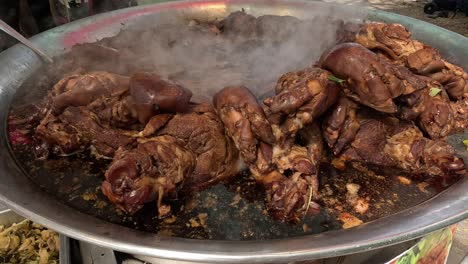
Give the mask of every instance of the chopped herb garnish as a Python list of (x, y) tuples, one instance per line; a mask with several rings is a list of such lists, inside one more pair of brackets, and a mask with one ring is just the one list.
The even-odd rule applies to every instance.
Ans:
[(463, 140), (463, 144), (467, 147), (468, 147), (468, 139), (464, 139), (466, 140)]
[(463, 140), (463, 143), (467, 149), (468, 152), (468, 139), (464, 139), (466, 140)]
[(345, 80), (338, 78), (332, 75), (328, 75), (328, 80), (336, 82), (340, 84), (344, 83), (345, 81)]
[(433, 97), (437, 96), (442, 90), (440, 88), (432, 87), (434, 88), (430, 88), (429, 95)]

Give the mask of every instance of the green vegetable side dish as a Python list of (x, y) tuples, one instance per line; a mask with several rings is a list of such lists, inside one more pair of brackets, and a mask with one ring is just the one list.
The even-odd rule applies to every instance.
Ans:
[(336, 82), (340, 84), (344, 83), (345, 81), (345, 80), (338, 78), (330, 74), (329, 76), (328, 74), (328, 80)]
[(9, 263), (54, 264), (59, 264), (59, 235), (55, 232), (39, 225), (28, 220), (24, 220), (9, 227), (0, 226), (0, 263)]
[[(453, 238), (453, 233), (455, 232), (455, 228), (456, 227), (452, 226), (433, 232), (419, 241), (417, 244), (391, 261), (386, 264), (407, 264), (428, 263), (436, 262), (435, 258), (439, 258), (436, 263), (445, 263), (452, 244)], [(446, 260), (443, 262), (440, 260)]]
[(442, 89), (434, 87), (432, 88), (430, 88), (429, 95), (432, 97), (434, 97), (438, 95), (442, 90)]

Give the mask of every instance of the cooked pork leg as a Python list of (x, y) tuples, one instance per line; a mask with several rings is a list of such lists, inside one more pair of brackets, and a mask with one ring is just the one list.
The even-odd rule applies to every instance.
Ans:
[[(154, 74), (141, 72), (134, 74), (131, 78), (102, 71), (86, 73), (80, 70), (66, 76), (56, 84), (47, 98), (43, 112), (48, 113), (41, 122), (36, 131), (39, 138), (48, 143), (44, 147), (54, 144), (60, 154), (66, 154), (79, 149), (85, 149), (91, 146), (95, 154), (111, 158), (119, 145), (102, 142), (113, 137), (99, 134), (98, 130), (111, 131), (107, 134), (114, 136), (116, 142), (122, 142), (122, 146), (127, 146), (129, 136), (123, 136), (134, 133), (120, 131), (116, 128), (134, 129), (140, 119), (144, 126), (151, 116), (162, 111), (174, 112), (186, 110), (191, 96), (191, 91), (165, 80)], [(89, 124), (91, 129), (86, 128), (86, 124), (81, 127), (82, 122)], [(72, 107), (79, 107), (79, 113)], [(74, 121), (66, 120), (73, 117)], [(41, 151), (45, 154), (49, 151)]]
[(355, 33), (353, 42), (354, 41), (378, 53), (383, 54), (392, 60), (406, 66), (412, 71), (418, 74), (430, 77), (434, 80), (440, 82), (446, 89), (452, 99), (457, 100), (468, 95), (468, 73), (458, 66), (448, 62), (441, 57), (437, 50), (421, 42), (411, 38), (411, 33), (403, 26), (399, 24), (390, 24), (375, 22), (362, 24)]
[(102, 187), (103, 191), (110, 200), (129, 214), (136, 212), (146, 203), (158, 198), (159, 216), (168, 214), (170, 206), (162, 204), (161, 199), (168, 196), (172, 197), (181, 191), (188, 193), (202, 189), (233, 178), (243, 169), (242, 163), (232, 140), (225, 135), (224, 128), (211, 105), (191, 105), (189, 113), (161, 114), (152, 117), (143, 131), (138, 134), (138, 144), (137, 148), (129, 150), (120, 149), (106, 173), (106, 180)]
[[(308, 142), (309, 148), (289, 143), (287, 149), (277, 144), (271, 126), (267, 119), (263, 110), (254, 96), (246, 87), (226, 87), (214, 96), (214, 104), (219, 115), (225, 126), (226, 132), (233, 140), (240, 152), (242, 158), (249, 168), (256, 181), (265, 188), (266, 194), (267, 207), (276, 219), (295, 222), (305, 215), (316, 214), (320, 207), (314, 201), (317, 196), (318, 182), (317, 184), (318, 160), (311, 160), (322, 156), (317, 153), (310, 153), (318, 150), (315, 142)], [(311, 136), (310, 141), (315, 140)]]
[(413, 74), (403, 66), (393, 65), (380, 58), (374, 53), (361, 45), (353, 43), (342, 43), (321, 57), (321, 65), (349, 83), (349, 90), (344, 89), (345, 94), (356, 101), (382, 112), (389, 113), (397, 113), (401, 118), (416, 121), (420, 127), (433, 139), (444, 138), (453, 130), (453, 115), (449, 100), (443, 88), (437, 83), (426, 77)]
[(173, 112), (183, 112), (188, 109), (190, 98), (193, 96), (191, 91), (173, 82), (164, 79), (160, 76), (154, 73), (140, 72), (132, 75), (130, 79), (130, 94), (134, 102), (139, 121), (144, 124), (154, 115), (160, 111)]
[(324, 70), (317, 68), (311, 68), (305, 70), (287, 73), (280, 78), (275, 89), (276, 95), (264, 100), (264, 104), (268, 107), (267, 111), (268, 115), (279, 115), (282, 120), (280, 125), (281, 135), (279, 141), (283, 142), (291, 137), (295, 137), (296, 133), (304, 127), (312, 123), (332, 105), (335, 103), (341, 89), (339, 84), (329, 80), (330, 73)]
[(109, 98), (121, 95), (127, 92), (129, 88), (129, 78), (124, 76), (119, 75), (106, 72), (91, 72), (86, 74), (73, 74), (66, 77), (61, 80), (53, 87), (52, 98), (52, 108), (54, 114), (60, 114), (66, 107), (73, 106), (85, 106), (102, 97)]
[[(171, 136), (184, 143), (184, 146), (196, 156), (196, 163), (192, 173), (186, 176), (186, 181), (183, 188), (188, 191), (199, 190), (230, 179), (237, 175), (243, 169), (243, 165), (236, 148), (231, 139), (225, 135), (224, 128), (221, 121), (216, 114), (212, 106), (207, 103), (202, 105), (192, 105), (188, 113), (181, 113), (170, 116), (163, 114), (152, 117), (145, 128), (143, 132), (152, 130), (154, 135), (166, 135)], [(146, 132), (145, 137), (152, 136)]]
[(465, 167), (462, 159), (455, 156), (453, 147), (441, 140), (432, 140), (424, 137), (422, 132), (412, 123), (383, 115), (370, 109), (361, 109), (347, 98), (341, 98), (338, 104), (326, 118), (323, 125), (324, 138), (335, 154), (345, 161), (356, 161), (374, 165), (399, 168), (415, 174), (426, 174), (438, 176), (449, 176), (465, 174)]
[(180, 145), (179, 141), (170, 136), (158, 136), (152, 138), (144, 139), (140, 139), (137, 148), (129, 150), (119, 149), (105, 174), (106, 180), (102, 185), (102, 191), (111, 201), (128, 214), (132, 214), (139, 210), (145, 203), (156, 200), (158, 207), (158, 213), (160, 217), (170, 214), (170, 206), (163, 203), (163, 198), (170, 196), (175, 196), (177, 192), (184, 180), (193, 170), (196, 161), (196, 157), (191, 151)]
[(380, 58), (375, 54), (361, 45), (353, 43), (344, 43), (336, 46), (329, 51), (323, 54), (320, 60), (320, 66), (332, 72), (335, 76), (348, 82), (350, 85), (345, 87), (344, 91), (346, 95), (363, 104), (382, 112), (389, 113), (396, 113), (398, 109), (394, 99), (402, 95), (411, 93), (424, 88), (423, 84), (415, 83), (419, 86), (413, 86), (413, 83), (405, 82), (405, 72), (398, 72), (398, 69)]
[(129, 135), (129, 132), (101, 125), (97, 120), (99, 120), (95, 114), (84, 107), (67, 107), (60, 115), (56, 116), (49, 112), (36, 128), (36, 136), (45, 142), (51, 147), (58, 148), (58, 154), (68, 154), (75, 151), (87, 149), (91, 149), (91, 153), (96, 157), (104, 157), (111, 158), (119, 147), (124, 148), (130, 147), (136, 141)]

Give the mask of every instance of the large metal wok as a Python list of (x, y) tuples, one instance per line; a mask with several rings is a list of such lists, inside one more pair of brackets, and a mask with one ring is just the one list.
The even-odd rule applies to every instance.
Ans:
[[(12, 99), (15, 92), (25, 80), (41, 67), (42, 63), (39, 57), (25, 47), (18, 45), (0, 54), (0, 116), (2, 132), (0, 136), (0, 199), (14, 210), (26, 217), (74, 238), (129, 253), (179, 260), (232, 263), (237, 262), (283, 262), (327, 257), (348, 254), (386, 246), (418, 237), (461, 220), (468, 216), (468, 179), (463, 179), (430, 200), (402, 212), (364, 224), (356, 228), (334, 231), (313, 235), (273, 240), (253, 241), (203, 241), (160, 236), (123, 227), (89, 216), (63, 204), (52, 196), (47, 194), (29, 180), (11, 154), (6, 136), (6, 120)], [(159, 16), (164, 13), (173, 12), (178, 15), (190, 18), (210, 18), (223, 17), (233, 11), (243, 9), (254, 15), (270, 14), (303, 17), (318, 14), (324, 11), (340, 10), (340, 14), (355, 14), (353, 7), (344, 5), (334, 5), (318, 2), (255, 0), (219, 1), (195, 1), (175, 2), (131, 8), (108, 13), (77, 21), (51, 30), (34, 37), (32, 41), (49, 54), (55, 56), (62, 54), (76, 43), (90, 42), (117, 34), (119, 30), (136, 22), (151, 19), (152, 23), (157, 23)], [(415, 19), (379, 11), (369, 11), (369, 19), (403, 23), (413, 32), (413, 36), (439, 49), (443, 56), (468, 69), (468, 39), (460, 35)]]

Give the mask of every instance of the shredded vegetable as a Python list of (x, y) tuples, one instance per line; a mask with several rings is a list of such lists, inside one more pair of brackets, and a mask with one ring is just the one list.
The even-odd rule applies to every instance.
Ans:
[(18, 263), (37, 264), (59, 264), (59, 238), (58, 234), (28, 220), (23, 221), (12, 225), (10, 227), (0, 226), (0, 263), (5, 263), (14, 264)]

